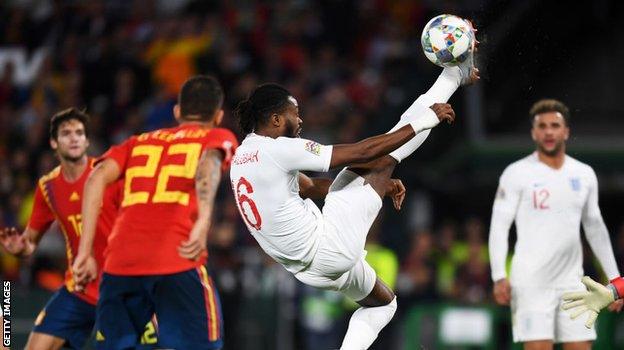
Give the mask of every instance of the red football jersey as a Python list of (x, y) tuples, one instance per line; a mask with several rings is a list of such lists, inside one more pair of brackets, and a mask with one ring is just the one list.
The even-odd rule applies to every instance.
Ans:
[[(89, 164), (78, 180), (69, 183), (62, 174), (61, 166), (57, 167), (49, 173), (40, 178), (35, 193), (32, 213), (28, 225), (31, 228), (40, 232), (45, 232), (56, 219), (65, 238), (68, 266), (65, 276), (65, 285), (70, 292), (74, 292), (74, 283), (71, 268), (78, 249), (82, 226), (81, 221), (81, 208), (84, 184), (94, 164), (94, 159), (89, 158)], [(99, 267), (103, 266), (103, 254), (108, 236), (112, 229), (119, 206), (121, 194), (121, 186), (117, 183), (109, 186), (106, 190), (102, 208), (97, 224), (96, 236), (94, 242), (94, 254)], [(97, 301), (100, 278), (87, 285), (84, 293), (74, 293), (80, 298), (95, 305)]]
[(221, 128), (207, 129), (198, 124), (183, 124), (174, 128), (162, 129), (132, 137), (117, 146), (113, 146), (101, 159), (111, 158), (119, 165), (124, 181), (124, 188), (119, 215), (112, 231), (105, 254), (106, 258), (104, 272), (119, 275), (150, 275), (175, 273), (198, 267), (205, 263), (205, 256), (197, 261), (192, 261), (180, 257), (177, 249), (183, 241), (187, 240), (198, 213), (194, 178), (201, 153), (209, 148), (222, 150), (224, 157), (222, 169), (227, 169), (238, 143), (232, 131)]

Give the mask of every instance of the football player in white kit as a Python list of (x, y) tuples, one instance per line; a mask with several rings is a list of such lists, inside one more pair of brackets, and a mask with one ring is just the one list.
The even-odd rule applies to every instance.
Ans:
[[(560, 310), (562, 293), (566, 291), (584, 289), (580, 281), (583, 274), (582, 263), (583, 256), (580, 229), (581, 222), (587, 239), (593, 252), (610, 280), (619, 276), (608, 232), (602, 218), (598, 203), (598, 183), (593, 168), (565, 154), (566, 142), (569, 136), (569, 110), (562, 102), (546, 99), (535, 103), (530, 111), (532, 122), (531, 134), (536, 146), (536, 151), (530, 155), (509, 165), (501, 175), (492, 213), (489, 241), (489, 248), (495, 300), (501, 305), (511, 305), (513, 338), (515, 342), (524, 342), (524, 349), (553, 349), (553, 343), (563, 343), (566, 350), (591, 348), (591, 341), (596, 338), (595, 330), (586, 328), (581, 320), (572, 320)], [(508, 252), (508, 234), (511, 224), (515, 221), (517, 237), (509, 280), (506, 273), (505, 264)], [(611, 307), (621, 309), (621, 301)]]
[[(258, 87), (236, 108), (241, 128), (247, 135), (234, 156), (230, 173), (233, 191), (242, 217), (251, 233), (265, 252), (289, 271), (301, 282), (318, 288), (339, 291), (362, 305), (352, 316), (341, 349), (367, 349), (373, 342), (382, 328), (392, 319), (397, 306), (395, 294), (376, 275), (364, 258), (366, 254), (364, 247), (367, 234), (382, 205), (382, 198), (387, 195), (393, 198), (395, 208), (400, 209), (406, 191), (400, 180), (390, 179), (394, 167), (423, 143), (431, 129), (442, 120), (452, 122), (455, 116), (451, 106), (445, 103), (459, 86), (478, 79), (478, 70), (471, 66), (446, 68), (431, 88), (417, 99), (401, 117), (400, 121), (389, 133), (368, 138), (357, 143), (327, 146), (299, 137), (302, 122), (296, 99), (284, 88), (276, 84), (265, 84)], [(334, 180), (309, 178), (299, 171), (321, 172), (345, 167)], [(311, 199), (324, 199), (325, 203), (321, 212)]]

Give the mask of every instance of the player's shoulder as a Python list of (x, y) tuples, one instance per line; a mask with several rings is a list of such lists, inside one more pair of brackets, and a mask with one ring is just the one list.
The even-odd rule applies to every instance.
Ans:
[(536, 158), (534, 154), (530, 154), (509, 164), (504, 170), (501, 176), (521, 176), (526, 173), (527, 170), (535, 166), (536, 162)]
[(209, 130), (205, 136), (207, 140), (219, 142), (228, 142), (234, 145), (238, 145), (238, 140), (235, 134), (230, 130), (226, 128), (214, 128)]
[(596, 177), (595, 172), (591, 166), (573, 157), (566, 155), (566, 166), (568, 166), (571, 171), (579, 175), (582, 175), (590, 177)]
[(59, 177), (61, 173), (61, 166), (59, 165), (46, 174), (40, 177), (38, 182), (40, 185), (44, 185), (49, 182), (59, 178)]
[(566, 156), (565, 160), (568, 165), (576, 170), (579, 170), (588, 172), (592, 172), (594, 171), (592, 167), (588, 164), (581, 161), (571, 156), (567, 155)]
[(228, 128), (216, 127), (218, 128), (213, 128), (209, 130), (208, 135), (214, 137), (232, 138), (236, 138), (235, 134), (229, 129)]

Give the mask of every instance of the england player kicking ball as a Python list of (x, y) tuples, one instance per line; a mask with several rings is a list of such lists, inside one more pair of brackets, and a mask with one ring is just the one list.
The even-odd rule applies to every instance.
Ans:
[[(230, 172), (232, 187), (240, 213), (250, 232), (265, 252), (302, 282), (317, 288), (339, 291), (362, 305), (352, 316), (341, 349), (367, 349), (373, 342), (382, 328), (391, 320), (397, 307), (396, 295), (376, 275), (364, 258), (366, 254), (364, 247), (367, 234), (382, 205), (382, 197), (389, 196), (393, 199), (395, 208), (400, 209), (406, 191), (400, 180), (390, 178), (393, 170), (398, 163), (417, 149), (440, 121), (453, 122), (455, 115), (451, 106), (445, 103), (461, 84), (478, 80), (478, 70), (471, 66), (446, 68), (429, 91), (420, 97), (402, 116), (399, 122), (389, 133), (368, 138), (357, 143), (327, 146), (299, 137), (302, 121), (299, 115), (298, 102), (285, 88), (275, 84), (265, 84), (257, 87), (236, 109), (241, 128), (247, 135), (235, 154)], [(299, 171), (324, 171), (345, 167), (334, 180), (309, 178)], [(325, 204), (321, 211), (311, 199), (325, 199)]]
[[(513, 338), (515, 342), (524, 342), (524, 349), (553, 349), (553, 343), (564, 343), (564, 349), (590, 349), (592, 340), (596, 338), (596, 330), (585, 328), (581, 322), (571, 320), (560, 309), (560, 302), (563, 292), (583, 289), (579, 281), (583, 274), (582, 263), (583, 254), (579, 228), (582, 223), (587, 240), (609, 279), (615, 279), (619, 276), (608, 232), (602, 218), (598, 203), (598, 185), (596, 175), (591, 167), (565, 154), (566, 142), (569, 136), (569, 109), (562, 103), (555, 100), (541, 100), (534, 104), (530, 111), (532, 122), (531, 134), (537, 148), (534, 153), (508, 166), (500, 177), (500, 182), (494, 203), (490, 229), (489, 248), (495, 300), (502, 305), (511, 305)], [(517, 238), (509, 282), (506, 273), (505, 266), (508, 250), (508, 234), (511, 224), (515, 221)], [(623, 303), (618, 302), (612, 308), (620, 310)]]

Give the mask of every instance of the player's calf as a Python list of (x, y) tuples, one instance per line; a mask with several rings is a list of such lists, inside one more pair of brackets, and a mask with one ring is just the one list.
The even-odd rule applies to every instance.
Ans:
[(388, 324), (395, 314), (397, 307), (397, 302), (396, 297), (390, 288), (385, 285), (378, 277), (374, 287), (369, 296), (357, 302), (363, 306), (355, 311), (350, 320), (348, 329), (342, 344), (341, 350), (359, 350), (368, 349), (377, 337), (380, 331)]

